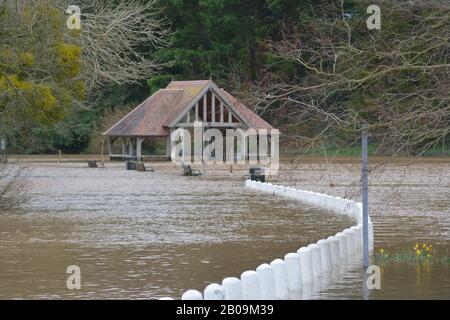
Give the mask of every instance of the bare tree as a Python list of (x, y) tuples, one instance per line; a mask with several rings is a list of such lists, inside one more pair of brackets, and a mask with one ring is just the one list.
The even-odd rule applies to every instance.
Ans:
[[(348, 146), (358, 142), (360, 123), (368, 122), (372, 138), (380, 152), (392, 154), (420, 154), (448, 138), (450, 133), (450, 47), (450, 6), (449, 2), (415, 1), (382, 3), (382, 30), (367, 30), (366, 23), (365, 6), (360, 4), (360, 13), (349, 20), (342, 2), (336, 0), (333, 6), (329, 5), (325, 14), (321, 19), (311, 20), (297, 28), (296, 32), (285, 35), (283, 41), (269, 42), (276, 61), (266, 73), (265, 77), (254, 90), (253, 101), (258, 107), (259, 112), (275, 114), (280, 124), (285, 124), (284, 133), (291, 138), (291, 146), (306, 152), (312, 149)], [(291, 66), (292, 73), (288, 76), (274, 70), (282, 64)]]
[[(74, 2), (63, 0), (0, 0), (0, 137), (7, 137), (10, 146), (29, 151), (37, 151), (47, 146), (48, 141), (41, 141), (39, 135), (41, 131), (56, 126), (74, 110), (87, 109), (92, 105), (92, 100), (98, 97), (99, 87), (109, 84), (137, 83), (150, 77), (159, 67), (158, 63), (151, 58), (150, 54), (154, 49), (167, 44), (167, 36), (170, 31), (169, 26), (155, 0), (126, 0), (122, 1), (102, 0), (81, 0), (76, 2), (81, 11), (81, 29), (73, 30), (67, 29), (66, 21), (69, 17), (65, 10)], [(17, 204), (25, 198), (22, 169), (12, 173), (13, 165), (8, 171), (3, 164), (0, 174), (0, 211)]]
[[(81, 13), (81, 31), (68, 33), (71, 37), (71, 42), (78, 43), (81, 49), (83, 65), (82, 73), (90, 89), (112, 82), (119, 84), (126, 83), (136, 83), (153, 75), (159, 68), (158, 63), (150, 58), (151, 51), (155, 49), (168, 44), (167, 37), (170, 33), (169, 23), (163, 16), (161, 8), (158, 8), (156, 0), (141, 1), (137, 0), (114, 1), (110, 0), (82, 0), (79, 5)], [(65, 10), (72, 1), (61, 1), (60, 8)]]
[(25, 167), (4, 162), (0, 162), (0, 213), (8, 212), (12, 210), (20, 210), (21, 205), (22, 205), (30, 198), (26, 188), (28, 183), (26, 176), (26, 169)]
[(38, 150), (48, 147), (49, 142), (33, 131), (44, 132), (50, 128), (54, 128), (70, 115), (79, 110), (88, 110), (101, 92), (100, 87), (110, 84), (137, 83), (147, 79), (155, 72), (159, 70), (159, 63), (151, 58), (151, 52), (157, 48), (167, 44), (167, 36), (170, 32), (169, 26), (155, 0), (144, 1), (130, 0), (119, 1), (103, 0), (77, 0), (81, 21), (81, 29), (69, 29), (66, 22), (74, 17), (66, 11), (73, 2), (66, 0), (0, 0), (0, 89), (0, 137), (7, 137), (10, 146), (29, 151)]

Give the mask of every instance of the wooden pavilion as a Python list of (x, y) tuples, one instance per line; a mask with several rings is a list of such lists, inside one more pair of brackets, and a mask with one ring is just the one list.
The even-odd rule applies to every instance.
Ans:
[[(273, 127), (225, 90), (221, 89), (211, 80), (200, 80), (196, 81), (173, 81), (165, 88), (157, 91), (104, 133), (108, 140), (110, 160), (125, 160), (129, 159), (140, 160), (170, 160), (171, 148), (171, 133), (178, 128), (192, 129), (195, 123), (201, 122), (204, 129), (213, 128), (224, 130), (230, 128), (253, 129), (257, 130), (264, 129), (270, 131)], [(164, 145), (162, 154), (146, 154), (143, 145), (147, 141), (159, 141), (159, 146)]]

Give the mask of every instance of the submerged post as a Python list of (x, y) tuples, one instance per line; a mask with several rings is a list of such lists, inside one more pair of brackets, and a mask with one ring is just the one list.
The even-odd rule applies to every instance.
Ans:
[(6, 163), (7, 161), (7, 154), (6, 149), (7, 145), (7, 141), (5, 137), (0, 137), (0, 163)]
[(368, 225), (368, 127), (367, 123), (363, 123), (362, 126), (362, 194), (363, 216), (363, 267), (366, 269), (369, 265), (369, 248)]
[(102, 165), (104, 168), (104, 139), (102, 136), (101, 145), (101, 159)]

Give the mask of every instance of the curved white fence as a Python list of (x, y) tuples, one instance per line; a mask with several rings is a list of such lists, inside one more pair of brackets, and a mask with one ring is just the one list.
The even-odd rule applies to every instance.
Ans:
[[(299, 292), (311, 286), (333, 270), (341, 270), (340, 267), (356, 256), (362, 254), (362, 203), (314, 192), (294, 189), (293, 188), (247, 180), (244, 185), (248, 188), (290, 198), (340, 214), (344, 214), (354, 219), (356, 225), (342, 231), (333, 236), (325, 238), (301, 248), (296, 252), (287, 253), (283, 259), (276, 259), (269, 264), (265, 263), (253, 270), (246, 271), (241, 274), (240, 278), (230, 277), (224, 279), (221, 284), (214, 283), (207, 286), (203, 293), (196, 290), (188, 290), (182, 295), (181, 300), (257, 300), (288, 299), (291, 292)], [(369, 217), (369, 250), (373, 250), (373, 225)]]

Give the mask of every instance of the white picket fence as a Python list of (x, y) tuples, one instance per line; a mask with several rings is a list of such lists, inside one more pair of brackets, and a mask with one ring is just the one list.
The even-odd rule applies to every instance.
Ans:
[[(298, 190), (293, 188), (247, 180), (245, 186), (251, 189), (294, 199), (304, 203), (349, 216), (355, 221), (355, 225), (338, 233), (301, 248), (295, 252), (287, 253), (283, 259), (276, 259), (269, 264), (265, 263), (253, 270), (246, 271), (241, 274), (240, 278), (230, 277), (224, 278), (221, 284), (213, 283), (207, 286), (203, 293), (196, 290), (188, 290), (182, 295), (181, 300), (261, 300), (288, 299), (290, 292), (299, 292), (304, 287), (311, 286), (324, 275), (352, 260), (351, 258), (362, 254), (362, 203), (310, 191)], [(369, 217), (369, 250), (373, 250), (373, 225)], [(173, 299), (166, 297), (161, 300)]]

